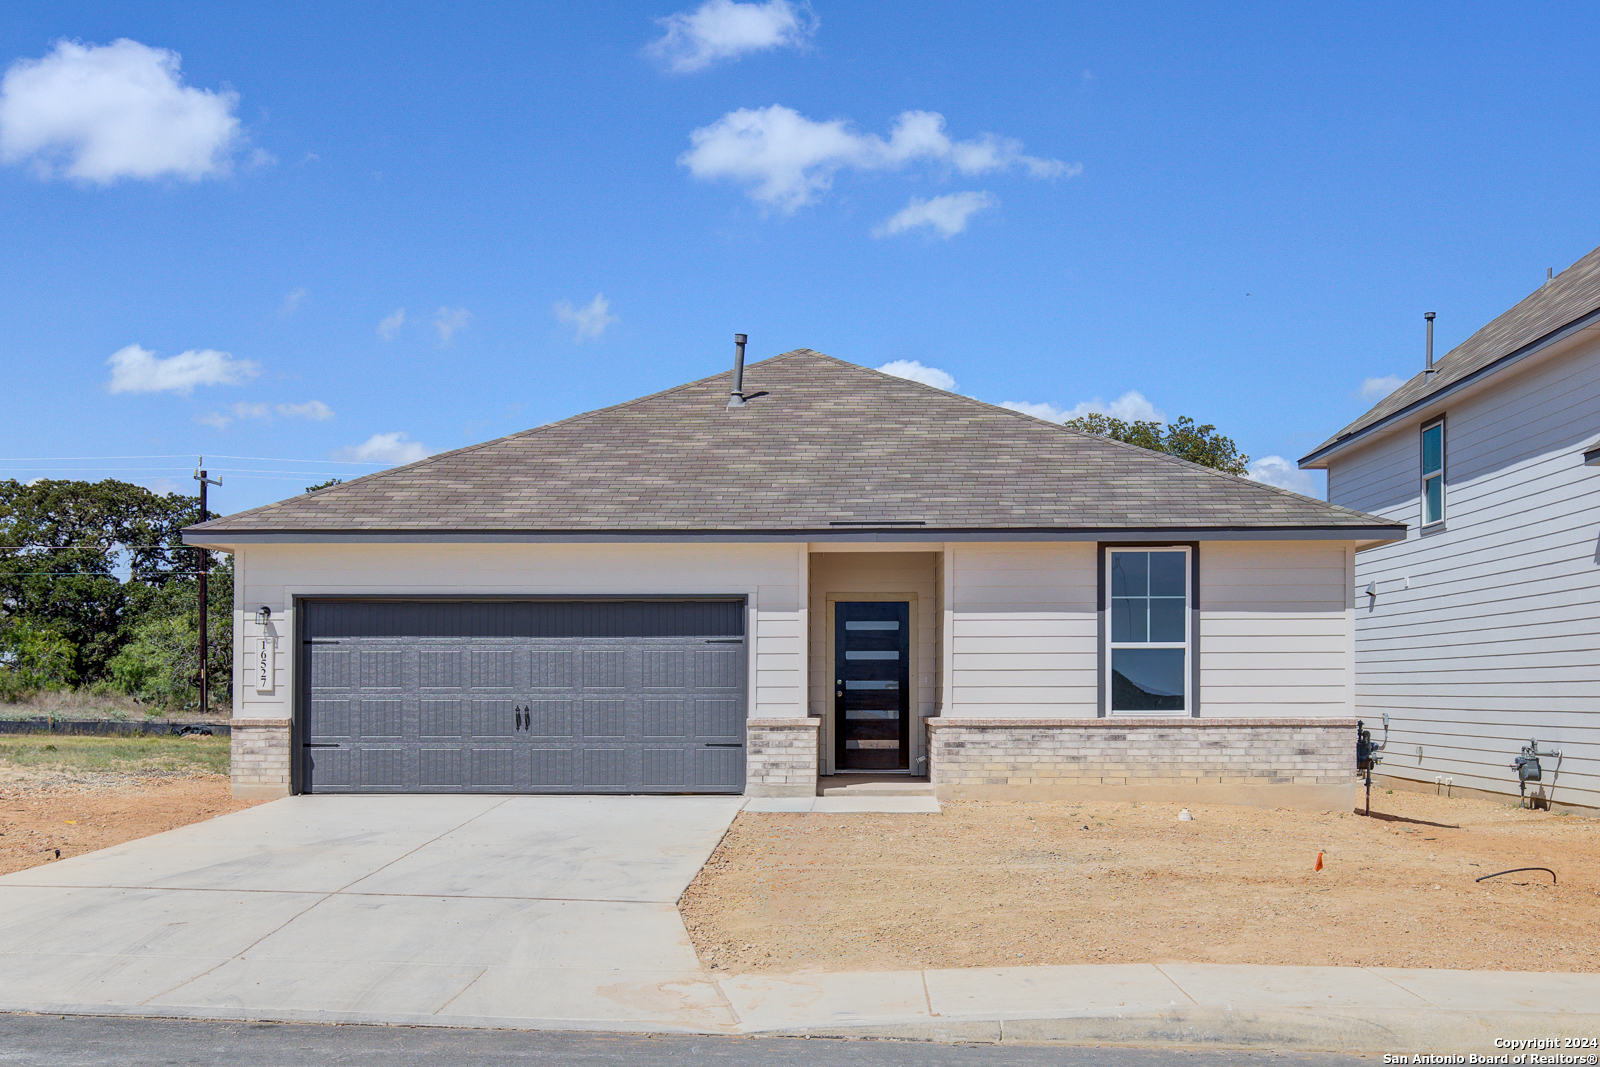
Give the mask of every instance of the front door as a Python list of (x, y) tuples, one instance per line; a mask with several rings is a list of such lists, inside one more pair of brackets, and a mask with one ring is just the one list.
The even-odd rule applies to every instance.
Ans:
[(836, 769), (843, 771), (902, 770), (909, 768), (909, 604), (905, 602), (835, 602)]

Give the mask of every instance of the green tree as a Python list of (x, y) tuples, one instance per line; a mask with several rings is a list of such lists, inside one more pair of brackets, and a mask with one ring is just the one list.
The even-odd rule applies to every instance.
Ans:
[(44, 689), (69, 687), (77, 681), (73, 668), (75, 649), (61, 634), (23, 619), (0, 622), (0, 699), (13, 700), (22, 693)]
[(1096, 412), (1065, 422), (1067, 428), (1108, 437), (1130, 444), (1175, 456), (1234, 475), (1244, 475), (1248, 472), (1249, 457), (1241, 452), (1233, 440), (1220, 434), (1212, 424), (1196, 425), (1193, 419), (1185, 415), (1165, 425), (1152, 421), (1125, 421)]
[[(198, 700), (198, 583), (192, 577), (171, 581), (154, 593), (131, 624), (127, 642), (107, 665), (114, 686), (142, 701), (165, 706), (194, 706)], [(231, 700), (232, 686), (233, 567), (231, 557), (224, 557), (211, 569), (208, 585), (208, 658), (211, 702), (225, 706)]]
[(310, 493), (337, 485), (342, 484), (344, 479), (337, 477), (332, 477), (327, 480), (317, 484), (305, 487), (305, 492)]
[(97, 483), (49, 479), (26, 484), (11, 480), (0, 481), (0, 628), (21, 624), (57, 635), (71, 650), (71, 677), (84, 685), (106, 677), (109, 663), (130, 636), (132, 627), (167, 585), (182, 581), (192, 587), (197, 553), (181, 545), (181, 528), (199, 520), (197, 497), (156, 493), (132, 484), (108, 479)]

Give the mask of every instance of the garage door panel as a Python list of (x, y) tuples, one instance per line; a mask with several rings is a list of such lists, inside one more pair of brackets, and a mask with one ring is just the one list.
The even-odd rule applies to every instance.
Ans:
[(534, 700), (529, 703), (529, 723), (527, 732), (537, 738), (577, 738), (578, 732), (575, 728), (574, 701), (568, 699), (556, 700)]
[(618, 747), (614, 748), (587, 748), (582, 751), (583, 784), (586, 788), (599, 791), (616, 791), (626, 789), (629, 783), (630, 750)]
[(647, 650), (642, 653), (642, 675), (641, 684), (646, 688), (664, 688), (681, 689), (686, 685), (687, 673), (686, 660), (689, 653), (682, 650)]
[(625, 688), (628, 684), (628, 653), (623, 650), (588, 650), (580, 653), (581, 673), (581, 684), (585, 689), (604, 688)]
[(642, 772), (645, 785), (650, 787), (688, 789), (694, 784), (690, 774), (690, 755), (681, 748), (645, 749), (642, 753)]
[(404, 768), (406, 751), (398, 746), (383, 747), (365, 746), (355, 751), (356, 774), (354, 783), (366, 788), (399, 791), (405, 784)]
[(443, 740), (461, 740), (465, 738), (466, 728), (464, 702), (458, 699), (440, 700), (424, 699), (420, 701), (419, 736), (422, 741)]
[(347, 651), (336, 649), (314, 649), (312, 653), (312, 668), (319, 688), (349, 688), (351, 684), (351, 654)]
[(721, 648), (697, 651), (694, 655), (694, 685), (698, 688), (715, 688), (735, 689), (743, 687), (745, 657), (742, 649)]
[(463, 777), (462, 752), (459, 747), (423, 747), (418, 750), (419, 762), (419, 782), (425, 788), (445, 788), (458, 789), (466, 784)]
[(573, 667), (574, 653), (569, 650), (533, 650), (531, 658), (531, 686), (536, 689), (547, 688), (556, 688), (567, 689), (573, 686), (574, 671)]
[(419, 655), (419, 687), (426, 689), (460, 689), (465, 683), (465, 673), (463, 667), (464, 653), (459, 650), (420, 650)]
[(360, 669), (359, 682), (361, 689), (389, 688), (398, 689), (403, 686), (403, 671), (405, 652), (398, 650), (363, 650), (359, 656)]
[(516, 785), (516, 750), (509, 747), (474, 747), (470, 749), (470, 784), (476, 788), (492, 791), (511, 791)]
[(530, 781), (540, 788), (552, 790), (570, 790), (576, 786), (574, 751), (569, 747), (531, 747), (530, 752)]
[(372, 603), (311, 600), (301, 605), (306, 649), (301, 723), (304, 786), (311, 791), (398, 792), (742, 792), (747, 665), (740, 602), (640, 602)]
[(512, 699), (485, 699), (479, 698), (472, 701), (472, 719), (471, 730), (473, 738), (513, 738), (517, 732), (518, 706)]
[(515, 668), (516, 652), (510, 649), (475, 650), (471, 654), (472, 671), (471, 684), (474, 689), (512, 689), (515, 684)]
[(377, 739), (381, 740), (398, 739), (404, 736), (404, 702), (399, 699), (361, 699), (353, 725), (352, 736), (367, 740)]
[(689, 739), (687, 705), (687, 701), (680, 699), (646, 699), (641, 702), (642, 708), (642, 734), (648, 740), (674, 740), (685, 741)]

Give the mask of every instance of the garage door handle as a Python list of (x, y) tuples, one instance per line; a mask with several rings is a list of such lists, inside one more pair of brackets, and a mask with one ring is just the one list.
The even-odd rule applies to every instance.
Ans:
[(303, 743), (303, 747), (310, 748), (339, 748), (343, 746), (339, 743), (308, 743)]
[(706, 743), (704, 747), (719, 747), (740, 748), (744, 747), (742, 743)]

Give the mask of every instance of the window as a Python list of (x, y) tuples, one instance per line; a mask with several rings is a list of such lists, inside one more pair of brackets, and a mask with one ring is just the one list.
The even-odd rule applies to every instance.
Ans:
[(1107, 554), (1109, 602), (1108, 650), (1109, 668), (1109, 710), (1113, 712), (1182, 712), (1188, 708), (1189, 650), (1189, 552), (1188, 548), (1145, 550), (1111, 549)]
[(1421, 432), (1422, 470), (1421, 498), (1423, 526), (1443, 521), (1445, 517), (1444, 456), (1445, 450), (1445, 426), (1443, 418), (1424, 426)]

